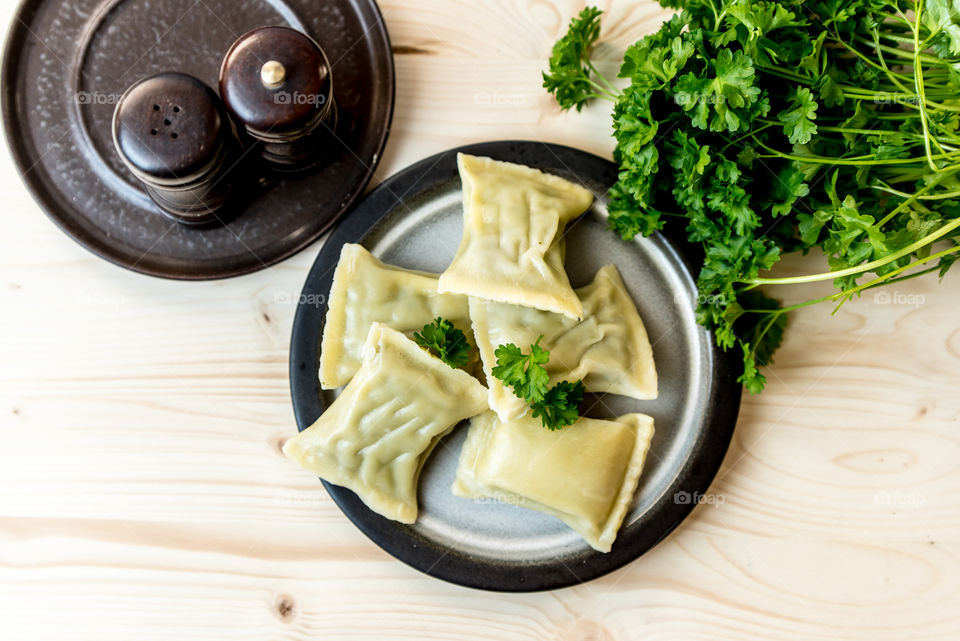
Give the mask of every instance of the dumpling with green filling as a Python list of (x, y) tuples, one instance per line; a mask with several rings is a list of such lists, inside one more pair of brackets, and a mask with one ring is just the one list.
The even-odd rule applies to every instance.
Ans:
[(359, 244), (344, 244), (333, 278), (322, 338), (319, 368), (320, 388), (331, 389), (345, 385), (360, 367), (360, 353), (373, 322), (380, 322), (398, 331), (411, 335), (438, 317), (448, 320), (465, 333), (468, 342), (472, 343), (467, 297), (455, 294), (442, 294), (437, 291), (437, 275), (386, 265)]
[(314, 424), (288, 441), (283, 448), (284, 454), (328, 482), (351, 489), (371, 509), (387, 518), (412, 524), (418, 515), (417, 486), (422, 467), (436, 445), (460, 421), (487, 410), (486, 389), (472, 375), (451, 367), (421, 348), (402, 334), (380, 323), (373, 323), (362, 350), (360, 368), (341, 393)]
[(582, 316), (582, 306), (571, 286), (563, 266), (563, 235), (567, 224), (585, 212), (594, 201), (592, 192), (567, 180), (521, 165), (497, 161), (487, 158), (458, 154), (458, 164), (462, 183), (463, 213), (463, 232), (458, 250), (449, 268), (440, 275), (438, 291), (468, 295), (506, 303), (520, 304), (577, 318)]
[(470, 312), (474, 337), (480, 353), (489, 392), (489, 406), (505, 421), (523, 416), (530, 408), (491, 373), (496, 361), (495, 351), (499, 345), (513, 343), (526, 353), (542, 334), (540, 346), (550, 351), (549, 361), (544, 367), (550, 375), (550, 387), (562, 380), (572, 381), (581, 380), (588, 392), (618, 394), (641, 400), (655, 399), (658, 395), (658, 379), (651, 347), (645, 327), (616, 267), (608, 264), (599, 270), (591, 283), (575, 291), (583, 304), (583, 318), (580, 322), (561, 315), (521, 306), (470, 297)]
[(654, 419), (643, 414), (628, 414), (613, 420), (582, 418), (558, 431), (549, 431), (536, 419), (526, 417), (502, 423), (493, 411), (472, 418), (467, 438), (462, 449), (452, 490), (455, 495), (470, 499), (493, 498), (506, 499), (512, 504), (556, 516), (578, 533), (592, 547), (601, 552), (609, 552), (633, 498), (654, 431)]

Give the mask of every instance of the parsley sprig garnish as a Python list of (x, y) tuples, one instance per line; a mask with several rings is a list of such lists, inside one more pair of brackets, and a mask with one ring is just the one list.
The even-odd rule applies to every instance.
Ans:
[[(618, 76), (628, 84), (621, 90), (613, 88), (589, 61), (600, 35), (601, 11), (586, 7), (554, 47), (543, 83), (565, 110), (598, 98), (613, 101), (614, 158), (620, 167), (618, 182), (610, 189), (608, 209), (610, 227), (626, 240), (674, 225), (703, 250), (696, 318), (714, 332), (719, 346), (742, 350), (744, 371), (739, 380), (754, 394), (764, 388), (765, 378), (757, 368), (770, 363), (783, 338), (787, 312), (826, 300), (841, 304), (868, 289), (935, 271), (942, 277), (960, 255), (960, 72), (960, 12), (951, 0), (659, 0), (664, 6), (681, 10), (659, 28), (626, 49)], [(787, 253), (820, 249), (827, 257), (830, 271), (782, 278), (761, 277)], [(832, 280), (839, 291), (784, 307), (755, 288)]]
[(549, 361), (549, 352), (539, 346), (542, 334), (532, 346), (529, 354), (524, 354), (519, 347), (512, 343), (499, 346), (495, 351), (497, 365), (492, 368), (492, 374), (506, 385), (512, 387), (515, 395), (529, 403), (541, 402), (544, 398), (549, 380), (549, 375), (543, 366)]
[(512, 343), (499, 346), (495, 351), (497, 365), (492, 368), (492, 374), (512, 389), (515, 395), (523, 400), (531, 407), (533, 418), (540, 418), (543, 426), (550, 430), (557, 430), (574, 423), (579, 417), (579, 406), (583, 401), (584, 389), (581, 380), (574, 383), (562, 381), (548, 389), (549, 375), (543, 366), (549, 362), (549, 351), (540, 346), (542, 335), (530, 347), (530, 354), (524, 354), (521, 349)]
[(531, 404), (533, 418), (540, 418), (544, 427), (551, 430), (556, 430), (576, 422), (579, 417), (579, 407), (583, 400), (584, 388), (581, 380), (574, 383), (566, 381), (560, 381), (546, 392), (542, 401)]
[[(594, 7), (587, 7), (580, 14), (578, 18), (571, 22), (568, 32), (554, 46), (550, 60), (550, 73), (543, 73), (544, 85), (553, 94), (564, 109), (575, 107), (579, 111), (588, 100), (595, 97), (614, 98), (616, 91), (595, 69), (589, 58), (590, 49), (599, 36), (601, 11)], [(604, 86), (593, 80), (591, 73), (608, 85)]]
[(448, 320), (438, 317), (428, 324), (419, 332), (414, 334), (414, 340), (420, 346), (427, 349), (444, 362), (455, 369), (463, 367), (470, 361), (470, 345), (462, 331), (458, 329)]

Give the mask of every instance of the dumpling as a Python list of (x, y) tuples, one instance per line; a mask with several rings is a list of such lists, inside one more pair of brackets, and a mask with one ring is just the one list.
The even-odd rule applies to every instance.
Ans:
[(487, 381), (490, 407), (505, 421), (520, 417), (528, 411), (526, 403), (514, 395), (513, 391), (492, 375), (491, 370), (496, 364), (495, 349), (502, 344), (513, 343), (525, 351), (542, 335), (541, 346), (550, 351), (550, 360), (545, 366), (551, 378), (550, 386), (561, 380), (581, 380), (588, 392), (619, 394), (642, 400), (655, 399), (658, 394), (658, 381), (651, 346), (643, 323), (616, 267), (608, 264), (599, 270), (590, 284), (575, 291), (583, 303), (583, 320), (579, 322), (558, 314), (470, 297), (470, 310), (474, 337), (478, 347)]
[(653, 418), (642, 414), (628, 414), (613, 420), (581, 418), (574, 424), (554, 432), (544, 429), (539, 420), (528, 417), (502, 423), (492, 410), (473, 418), (460, 458), (453, 489), (453, 494), (466, 498), (496, 498), (557, 517), (581, 535), (591, 547), (601, 552), (609, 552), (634, 495), (653, 433)]
[(322, 338), (319, 371), (320, 386), (324, 389), (332, 389), (346, 384), (360, 367), (360, 352), (373, 322), (381, 322), (398, 331), (411, 334), (440, 316), (450, 321), (467, 335), (467, 341), (472, 342), (467, 297), (459, 295), (437, 293), (437, 275), (385, 265), (358, 244), (344, 244), (334, 275)]
[(428, 353), (402, 334), (379, 323), (373, 323), (362, 351), (361, 366), (349, 384), (314, 424), (288, 441), (283, 448), (284, 453), (308, 470), (330, 482), (353, 490), (370, 509), (388, 518), (406, 523), (414, 522), (417, 515), (417, 485), (422, 466), (437, 443), (460, 421), (487, 409), (486, 390), (477, 380), (462, 370), (454, 369)]
[(584, 213), (593, 202), (593, 193), (566, 180), (523, 166), (459, 153), (458, 162), (463, 187), (464, 227), (459, 248), (449, 268), (440, 276), (438, 291), (464, 294), (502, 302), (526, 305), (576, 318), (582, 316), (582, 305), (571, 287), (563, 265), (563, 234), (567, 223)]

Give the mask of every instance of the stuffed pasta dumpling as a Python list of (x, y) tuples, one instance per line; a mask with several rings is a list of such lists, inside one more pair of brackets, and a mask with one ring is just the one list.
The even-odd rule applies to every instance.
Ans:
[(520, 417), (528, 411), (528, 405), (491, 373), (496, 361), (495, 350), (499, 345), (513, 343), (525, 351), (542, 335), (540, 345), (550, 351), (550, 361), (544, 366), (549, 373), (551, 386), (562, 380), (581, 380), (588, 392), (619, 394), (642, 400), (655, 399), (658, 394), (658, 381), (651, 347), (644, 325), (616, 267), (609, 264), (599, 270), (592, 282), (576, 291), (583, 305), (583, 319), (579, 321), (557, 314), (521, 306), (470, 297), (470, 310), (474, 338), (479, 350), (489, 391), (489, 405), (503, 421)]
[(653, 418), (642, 414), (628, 414), (612, 420), (582, 418), (573, 424), (555, 432), (544, 429), (539, 420), (528, 417), (502, 423), (492, 410), (473, 418), (460, 458), (453, 489), (453, 494), (466, 498), (509, 498), (511, 503), (552, 515), (562, 520), (584, 538), (589, 545), (600, 552), (609, 552), (635, 492), (653, 433)]
[(400, 332), (413, 333), (440, 316), (449, 321), (466, 333), (468, 342), (472, 342), (467, 298), (461, 295), (437, 293), (437, 275), (390, 266), (383, 263), (358, 244), (344, 244), (334, 275), (323, 333), (319, 366), (319, 378), (322, 389), (332, 389), (346, 384), (360, 367), (360, 352), (373, 322), (381, 322)]
[(502, 302), (526, 305), (576, 318), (582, 316), (582, 305), (572, 289), (563, 266), (562, 236), (567, 223), (584, 213), (594, 201), (592, 192), (569, 181), (524, 166), (459, 153), (458, 162), (463, 188), (463, 233), (458, 250), (449, 268), (440, 276), (438, 291), (464, 294)]
[(284, 453), (308, 470), (330, 482), (353, 490), (368, 507), (385, 517), (406, 523), (414, 522), (417, 515), (417, 485), (422, 466), (437, 443), (460, 421), (487, 410), (486, 390), (477, 380), (462, 370), (453, 368), (426, 352), (402, 334), (380, 323), (373, 323), (362, 351), (360, 368), (341, 393), (314, 424), (288, 441), (283, 448)]

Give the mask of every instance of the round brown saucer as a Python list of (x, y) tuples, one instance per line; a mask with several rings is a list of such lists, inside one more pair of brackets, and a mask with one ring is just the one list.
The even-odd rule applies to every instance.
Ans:
[[(310, 244), (343, 215), (370, 180), (388, 136), (394, 101), (394, 72), (390, 41), (375, 0), (74, 0), (25, 0), (16, 13), (8, 35), (2, 70), (2, 112), (7, 140), (25, 183), (50, 218), (81, 245), (116, 264), (151, 275), (180, 279), (214, 279), (249, 273), (285, 259)], [(336, 78), (337, 127), (330, 135), (330, 154), (313, 174), (264, 177), (243, 211), (222, 225), (194, 230), (171, 221), (158, 210), (115, 152), (111, 136), (111, 121), (116, 103), (127, 87), (144, 76), (170, 70), (183, 71), (216, 88), (221, 60), (232, 43), (243, 34), (260, 25), (286, 25), (303, 31), (322, 44)]]

